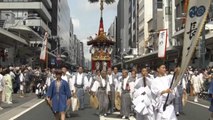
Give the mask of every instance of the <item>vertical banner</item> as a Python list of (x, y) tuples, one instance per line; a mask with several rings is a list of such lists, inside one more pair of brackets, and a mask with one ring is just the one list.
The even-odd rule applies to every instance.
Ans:
[(42, 45), (40, 56), (40, 60), (41, 60), (45, 61), (47, 56), (46, 57), (47, 50), (47, 46), (48, 34), (49, 33), (45, 32), (44, 39)]
[(199, 41), (201, 32), (208, 13), (211, 1), (212, 0), (190, 0), (188, 6), (186, 22), (186, 25), (184, 35), (183, 47), (182, 54), (182, 58), (181, 67), (179, 73), (175, 82), (172, 87), (173, 88), (177, 85), (182, 78), (191, 60), (192, 56)]
[(165, 58), (166, 54), (167, 40), (167, 30), (165, 29), (166, 30), (161, 30), (159, 33), (158, 48), (158, 57), (161, 58)]

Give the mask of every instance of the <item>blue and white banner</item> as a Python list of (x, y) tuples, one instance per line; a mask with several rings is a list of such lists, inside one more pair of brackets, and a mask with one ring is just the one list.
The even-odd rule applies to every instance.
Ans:
[(178, 75), (175, 82), (172, 87), (173, 88), (177, 85), (182, 78), (191, 60), (192, 56), (199, 41), (199, 39), (204, 23), (206, 20), (211, 2), (211, 0), (190, 0), (188, 6), (186, 21), (186, 25), (184, 35), (183, 47), (182, 54), (182, 58), (181, 67)]

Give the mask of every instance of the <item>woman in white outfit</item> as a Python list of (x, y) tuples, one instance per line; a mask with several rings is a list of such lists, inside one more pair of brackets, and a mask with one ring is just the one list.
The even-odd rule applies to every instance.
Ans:
[(201, 85), (201, 81), (202, 81), (199, 75), (198, 76), (198, 71), (195, 71), (194, 74), (191, 79), (191, 84), (192, 82), (195, 97), (194, 98), (194, 102), (198, 102), (198, 93), (200, 93)]
[(24, 90), (25, 80), (24, 73), (24, 69), (22, 69), (19, 77), (20, 83), (20, 97), (24, 97)]
[(1, 107), (2, 97), (2, 93), (4, 85), (3, 79), (3, 75), (1, 74), (2, 70), (2, 67), (0, 65), (0, 110), (4, 109)]

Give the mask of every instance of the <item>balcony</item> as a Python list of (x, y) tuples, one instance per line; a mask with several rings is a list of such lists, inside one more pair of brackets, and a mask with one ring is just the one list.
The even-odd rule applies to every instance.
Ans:
[[(18, 23), (17, 26), (22, 25), (28, 26), (31, 27), (40, 27), (44, 30), (48, 31), (48, 33), (51, 33), (51, 31), (49, 27), (47, 25), (42, 19), (38, 18), (34, 19), (29, 19), (25, 20), (25, 24), (23, 24), (23, 21), (17, 20), (15, 20), (15, 23)], [(13, 24), (5, 24), (5, 28), (10, 28), (8, 27), (15, 25)]]
[(52, 8), (52, 2), (49, 0), (42, 0), (49, 10), (50, 9)]
[(51, 16), (47, 9), (42, 2), (0, 2), (0, 6), (1, 10), (9, 10), (7, 9), (12, 10), (34, 10), (38, 12), (41, 17), (45, 19), (45, 21), (46, 21), (50, 22), (51, 20)]
[(151, 32), (155, 31), (154, 26), (154, 22), (153, 18), (149, 20), (148, 23), (148, 31)]
[(50, 32), (51, 34), (51, 31), (45, 22), (41, 19), (28, 19), (30, 20), (26, 20), (26, 24), (24, 25), (32, 27), (37, 26), (39, 26), (45, 30), (47, 30), (49, 34)]

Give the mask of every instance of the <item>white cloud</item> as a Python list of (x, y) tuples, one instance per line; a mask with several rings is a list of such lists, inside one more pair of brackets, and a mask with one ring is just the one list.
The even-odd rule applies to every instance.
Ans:
[(74, 26), (74, 29), (80, 29), (80, 20), (76, 18), (72, 18), (72, 22)]

